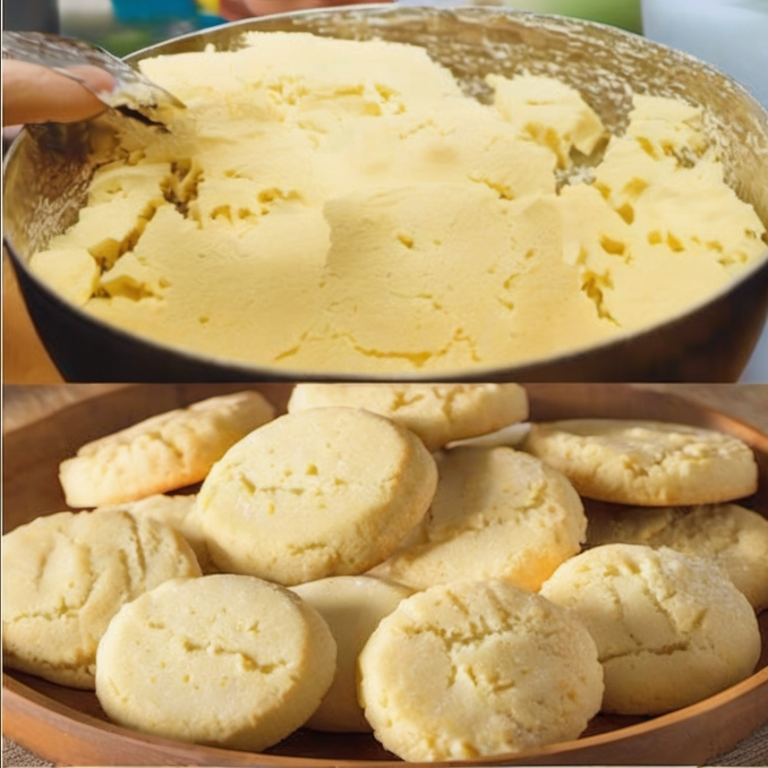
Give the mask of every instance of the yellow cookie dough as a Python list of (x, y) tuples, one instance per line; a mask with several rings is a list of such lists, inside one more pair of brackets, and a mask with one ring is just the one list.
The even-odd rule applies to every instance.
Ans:
[(201, 571), (193, 552), (181, 535), (169, 526), (148, 518), (115, 510), (113, 514), (63, 512), (38, 518), (4, 535), (2, 542), (2, 618), (4, 663), (10, 667), (71, 687), (93, 689), (97, 646), (113, 617), (123, 605), (171, 578), (201, 576)]
[(130, 728), (159, 737), (258, 752), (276, 743), (302, 725), (322, 699), (334, 676), (336, 646), (327, 624), (313, 608), (282, 587), (251, 577), (230, 575), (213, 575), (195, 579), (170, 581), (125, 606), (111, 622), (97, 650), (96, 695), (111, 720)]
[(577, 738), (599, 708), (603, 690), (603, 675), (595, 644), (584, 626), (572, 615), (534, 593), (521, 590), (504, 581), (470, 581), (438, 586), (404, 599), (392, 614), (383, 619), (364, 647), (360, 657), (360, 695), (375, 735), (386, 748), (408, 761), (465, 760), (510, 753)]
[(416, 435), (386, 418), (363, 409), (330, 407), (304, 410), (283, 416), (261, 427), (232, 447), (211, 470), (198, 493), (196, 511), (213, 561), (221, 570), (255, 575), (289, 586), (330, 576), (360, 574), (387, 558), (425, 513), (434, 495), (437, 479), (436, 462)]
[(509, 78), (489, 74), (490, 104), (467, 97), (449, 71), (430, 60), (424, 49), (403, 44), (323, 38), (301, 33), (249, 32), (238, 50), (192, 52), (144, 59), (140, 69), (183, 99), (188, 109), (168, 116), (170, 131), (147, 140), (126, 129), (118, 158), (97, 168), (81, 218), (31, 259), (33, 272), (93, 316), (149, 338), (208, 355), (287, 370), (403, 374), (490, 369), (574, 351), (659, 322), (703, 300), (760, 259), (766, 251), (764, 223), (725, 184), (715, 142), (708, 137), (703, 109), (668, 99), (637, 95), (626, 132), (610, 137), (599, 116), (574, 89), (555, 79), (523, 74)]
[(761, 651), (761, 637), (755, 613), (748, 601), (716, 564), (666, 548), (655, 549), (641, 545), (608, 544), (590, 549), (562, 564), (541, 589), (541, 595), (564, 607), (586, 624), (596, 643), (605, 673), (604, 711), (621, 714), (650, 715), (678, 709), (709, 697), (751, 675)]

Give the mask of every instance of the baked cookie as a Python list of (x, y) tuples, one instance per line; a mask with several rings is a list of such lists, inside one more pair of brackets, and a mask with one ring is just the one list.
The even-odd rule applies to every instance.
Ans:
[(485, 448), (461, 447), (445, 451), (436, 457), (439, 476), (436, 494), (428, 513), (402, 546), (373, 572), (418, 589), (462, 579), (471, 580), (504, 578), (525, 589), (536, 591), (563, 561), (579, 552), (586, 533), (586, 520), (581, 499), (565, 476), (533, 456), (507, 447)]
[(118, 432), (88, 443), (78, 450), (76, 456), (65, 460), (60, 465), (59, 476), (68, 506), (77, 508), (102, 506), (136, 500), (155, 494), (173, 491), (201, 481), (212, 466), (228, 448), (251, 431), (274, 417), (274, 407), (259, 393), (252, 390), (209, 398), (186, 407), (157, 415)]
[(334, 677), (336, 645), (327, 625), (317, 612), (286, 589), (250, 576), (221, 575), (167, 582), (124, 607), (111, 622), (98, 648), (96, 672), (96, 694), (107, 716), (121, 725), (160, 737), (259, 752), (281, 740), (303, 724), (317, 706)]
[(156, 494), (136, 501), (113, 505), (98, 507), (93, 511), (109, 513), (121, 510), (136, 515), (143, 515), (167, 524), (178, 531), (191, 546), (204, 573), (214, 572), (215, 568), (210, 559), (205, 539), (194, 511), (195, 511), (196, 494)]
[(747, 497), (756, 491), (758, 474), (756, 461), (750, 447), (733, 435), (686, 425), (649, 421), (598, 419), (576, 419), (532, 425), (523, 447), (569, 477), (580, 494), (588, 498), (630, 505), (653, 506), (712, 504)]
[(170, 527), (149, 518), (135, 517), (126, 512), (108, 514), (62, 512), (33, 520), (3, 536), (2, 611), (4, 661), (10, 667), (71, 687), (90, 689), (94, 688), (94, 669), (97, 646), (110, 621), (122, 605), (169, 579), (200, 576), (201, 572), (193, 552), (181, 535)]
[(357, 659), (366, 641), (382, 619), (393, 611), (403, 599), (411, 595), (413, 591), (403, 585), (367, 576), (337, 576), (297, 585), (291, 589), (316, 609), (328, 623), (337, 645), (337, 667), (334, 681), (318, 708), (306, 723), (308, 727), (321, 731), (340, 732), (369, 732), (371, 728), (358, 701), (357, 690)]
[(337, 406), (359, 407), (384, 415), (414, 432), (421, 438), (430, 451), (435, 451), (452, 441), (486, 434), (525, 420), (528, 415), (528, 402), (526, 390), (518, 384), (438, 384), (356, 383), (342, 384), (300, 383), (293, 389), (288, 405), (288, 412), (294, 412), (312, 407)]
[(599, 708), (603, 690), (602, 675), (595, 644), (584, 626), (567, 612), (539, 596), (501, 580), (444, 584), (408, 597), (376, 628), (360, 655), (360, 697), (376, 737), (389, 750), (407, 761), (462, 760), (511, 753), (579, 737)]
[(197, 498), (197, 511), (212, 559), (221, 571), (255, 575), (289, 586), (334, 575), (353, 575), (366, 571), (389, 556), (426, 511), (434, 495), (437, 478), (436, 463), (421, 441), (410, 431), (381, 416), (362, 409), (331, 407), (289, 413), (259, 428), (231, 448), (205, 478)]
[(653, 715), (684, 707), (715, 694), (747, 677), (753, 671), (760, 654), (761, 638), (755, 614), (746, 598), (714, 563), (665, 548), (655, 549), (641, 545), (612, 544), (592, 548), (564, 563), (543, 586), (540, 594), (570, 611), (585, 623), (595, 640), (605, 672), (604, 711), (618, 714)]
[(723, 568), (738, 589), (743, 592), (757, 613), (768, 607), (768, 519), (753, 511), (732, 503), (686, 507), (669, 507), (653, 508), (627, 507), (586, 500), (587, 523), (587, 539), (590, 546), (614, 543), (642, 544), (656, 548), (664, 546), (692, 555), (710, 559)]

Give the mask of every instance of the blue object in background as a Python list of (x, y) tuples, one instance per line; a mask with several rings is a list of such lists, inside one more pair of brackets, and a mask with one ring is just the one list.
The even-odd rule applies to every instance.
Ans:
[(58, 0), (61, 19), (62, 34), (87, 40), (103, 47), (115, 55), (121, 57), (168, 39), (225, 23), (224, 19), (217, 15), (218, 3), (200, 0)]
[(123, 22), (129, 22), (151, 20), (161, 18), (194, 18), (197, 14), (197, 8), (195, 0), (112, 0), (113, 8), (117, 19)]
[(115, 16), (118, 21), (124, 23), (146, 22), (161, 19), (182, 19), (196, 21), (195, 26), (199, 28), (224, 22), (222, 18), (201, 12), (195, 0), (111, 0)]

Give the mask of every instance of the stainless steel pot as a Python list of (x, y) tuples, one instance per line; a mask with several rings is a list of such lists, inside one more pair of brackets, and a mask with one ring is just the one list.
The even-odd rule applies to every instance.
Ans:
[[(241, 33), (248, 30), (311, 32), (318, 35), (358, 39), (378, 38), (420, 45), (457, 75), (469, 93), (481, 99), (488, 93), (482, 77), (491, 71), (509, 76), (521, 70), (557, 76), (581, 91), (611, 129), (620, 129), (627, 115), (630, 91), (680, 97), (706, 107), (720, 141), (728, 182), (768, 223), (768, 112), (735, 81), (694, 58), (615, 28), (586, 21), (488, 8), (444, 10), (376, 5), (269, 16), (218, 27), (171, 40), (131, 55), (129, 62), (149, 56), (199, 50), (210, 44), (224, 50), (236, 46)], [(385, 380), (393, 376), (265, 368), (214, 358), (159, 344), (105, 324), (63, 301), (31, 273), (26, 263), (34, 251), (73, 222), (83, 202), (94, 165), (89, 149), (113, 129), (113, 117), (105, 116), (84, 125), (35, 127), (25, 130), (8, 152), (5, 164), (5, 239), (27, 306), (43, 341), (65, 378), (75, 381), (110, 381)], [(396, 376), (401, 380), (632, 381), (734, 381), (739, 377), (754, 348), (768, 314), (768, 258), (709, 300), (656, 326), (574, 354), (545, 358), (531, 364), (435, 374)]]

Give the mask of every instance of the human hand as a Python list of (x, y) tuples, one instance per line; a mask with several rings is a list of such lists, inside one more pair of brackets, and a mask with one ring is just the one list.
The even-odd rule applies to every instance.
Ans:
[(56, 122), (74, 122), (90, 118), (102, 112), (107, 106), (92, 92), (110, 92), (115, 85), (114, 80), (108, 72), (97, 67), (72, 67), (69, 71), (85, 84), (79, 83), (67, 76), (40, 65), (4, 58), (2, 70), (3, 96), (2, 119), (3, 125), (19, 125), (29, 123)]
[(356, 4), (393, 1), (391, 0), (221, 0), (220, 14), (225, 18), (232, 20), (237, 19), (316, 8), (350, 5)]

